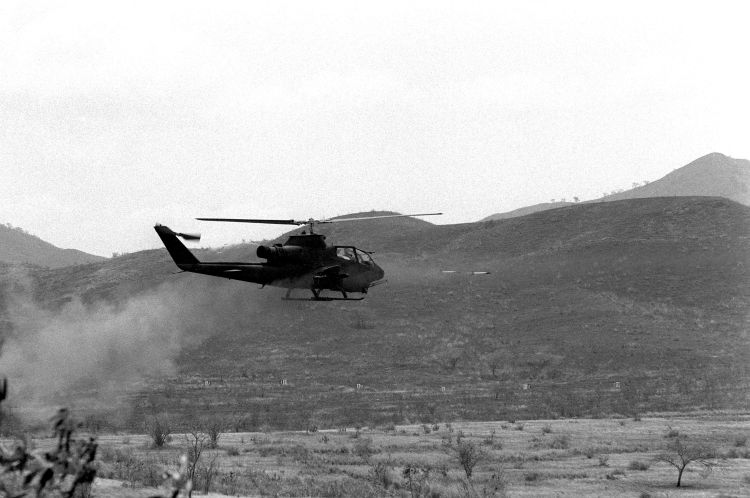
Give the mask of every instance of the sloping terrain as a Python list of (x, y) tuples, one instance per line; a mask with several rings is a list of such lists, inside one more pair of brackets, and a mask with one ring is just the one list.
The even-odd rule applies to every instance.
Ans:
[[(207, 412), (235, 417), (246, 429), (264, 424), (297, 428), (314, 420), (317, 425), (433, 419), (488, 419), (629, 412), (645, 409), (679, 409), (742, 406), (748, 401), (750, 281), (750, 208), (723, 198), (668, 197), (576, 205), (513, 219), (456, 225), (435, 225), (412, 218), (321, 226), (331, 244), (352, 244), (373, 251), (389, 282), (360, 302), (281, 301), (282, 290), (188, 274), (178, 275), (165, 250), (147, 251), (75, 268), (28, 270), (35, 299), (47, 308), (64, 310), (80, 295), (92, 310), (103, 300), (118, 302), (99, 323), (114, 341), (102, 346), (105, 356), (129, 357), (120, 337), (141, 336), (166, 350), (163, 360), (173, 366), (158, 376), (131, 376), (117, 384), (118, 399), (133, 409), (123, 423), (135, 426), (152, 414), (168, 412), (177, 420)], [(238, 246), (222, 253), (201, 253), (201, 259), (237, 259), (255, 253), (251, 246)], [(83, 396), (102, 396), (97, 382), (72, 386)], [(491, 271), (490, 275), (443, 274), (442, 269)], [(161, 343), (163, 337), (173, 337), (175, 342)]]
[[(711, 153), (696, 160), (683, 167), (677, 169), (660, 179), (632, 189), (584, 202), (599, 202), (654, 197), (687, 196), (702, 196), (723, 197), (750, 206), (750, 161), (743, 159), (734, 159), (719, 153)], [(551, 202), (524, 207), (511, 211), (491, 215), (479, 221), (487, 221), (511, 218), (572, 205), (570, 202)]]
[(746, 205), (750, 205), (750, 161), (743, 159), (735, 159), (719, 153), (711, 153), (696, 160), (683, 167), (677, 169), (660, 179), (639, 187), (623, 192), (607, 196), (601, 199), (606, 201), (649, 197), (672, 196), (721, 196)]
[(498, 220), (523, 216), (537, 212), (568, 206), (574, 204), (570, 202), (564, 202), (556, 202), (542, 203), (524, 207), (503, 213), (497, 213), (486, 217), (479, 221), (487, 221)]
[(27, 233), (22, 229), (0, 224), (0, 262), (9, 263), (21, 263), (56, 268), (71, 265), (90, 263), (104, 260), (105, 258), (93, 255), (74, 249), (61, 249), (37, 237)]

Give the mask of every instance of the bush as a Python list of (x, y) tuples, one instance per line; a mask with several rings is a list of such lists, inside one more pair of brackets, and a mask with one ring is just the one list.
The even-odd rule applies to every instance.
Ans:
[(481, 449), (470, 441), (464, 441), (459, 443), (457, 447), (458, 459), (460, 464), (464, 470), (467, 478), (471, 478), (473, 470), (476, 465), (484, 456), (484, 454)]
[(371, 455), (375, 453), (375, 451), (372, 447), (372, 438), (361, 438), (356, 442), (354, 446), (353, 453), (364, 460), (364, 461), (368, 461)]
[(668, 426), (667, 425), (668, 429), (664, 436), (666, 438), (675, 438), (679, 436), (679, 431), (675, 429), (674, 429), (670, 426)]
[(151, 447), (154, 448), (161, 448), (171, 440), (171, 429), (169, 420), (165, 414), (161, 416), (153, 416), (150, 420), (146, 422), (146, 432), (150, 437), (152, 442)]
[(430, 472), (430, 468), (421, 468), (414, 465), (406, 465), (402, 473), (404, 480), (404, 487), (408, 489), (412, 497), (418, 497), (429, 494), (429, 487), (427, 481)]
[(398, 478), (387, 464), (383, 462), (379, 462), (370, 468), (370, 479), (377, 485), (381, 486), (387, 490), (393, 487), (398, 487), (399, 485)]
[(616, 469), (606, 475), (606, 479), (610, 480), (614, 480), (618, 477), (621, 476), (625, 476), (625, 472), (620, 469)]
[(497, 449), (502, 449), (502, 445), (500, 441), (496, 441), (495, 437), (497, 432), (493, 429), (491, 433), (485, 438), (484, 438), (482, 442), (483, 444), (491, 447)]
[(634, 460), (629, 463), (628, 468), (629, 470), (638, 471), (645, 471), (649, 469), (649, 464), (641, 461), (635, 460)]
[(552, 429), (550, 425), (548, 424), (546, 424), (542, 427), (541, 432), (544, 434), (548, 434), (552, 432)]
[(750, 459), (750, 449), (731, 448), (727, 451), (720, 454), (721, 458), (730, 459)]
[(226, 430), (227, 423), (223, 419), (212, 417), (204, 420), (201, 424), (209, 438), (207, 447), (214, 449), (218, 447), (218, 442), (222, 433)]
[(568, 449), (570, 446), (570, 436), (566, 434), (562, 434), (554, 437), (554, 438), (550, 444), (550, 449)]
[[(98, 447), (95, 438), (73, 440), (74, 429), (79, 426), (72, 418), (67, 409), (61, 408), (52, 419), (53, 432), (57, 442), (56, 447), (43, 453), (31, 452), (24, 441), (17, 442), (13, 452), (0, 451), (0, 490), (4, 496), (28, 496), (33, 492), (35, 496), (75, 496), (88, 495), (97, 472), (97, 466), (94, 462)], [(1, 393), (4, 400), (6, 390), (6, 385), (4, 380)]]
[(524, 480), (528, 482), (533, 482), (538, 480), (541, 478), (541, 474), (537, 472), (532, 472), (524, 474)]

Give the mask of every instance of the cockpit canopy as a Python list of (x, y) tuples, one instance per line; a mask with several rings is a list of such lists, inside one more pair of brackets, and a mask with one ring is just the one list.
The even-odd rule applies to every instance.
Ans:
[(352, 246), (336, 246), (336, 256), (340, 259), (347, 261), (357, 262), (370, 265), (373, 264), (373, 260), (369, 254)]

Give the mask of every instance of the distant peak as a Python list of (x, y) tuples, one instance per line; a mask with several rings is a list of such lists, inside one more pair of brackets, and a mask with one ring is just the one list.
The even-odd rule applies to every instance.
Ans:
[(702, 164), (717, 164), (728, 163), (734, 160), (733, 159), (721, 153), (717, 152), (712, 152), (694, 160), (687, 165)]

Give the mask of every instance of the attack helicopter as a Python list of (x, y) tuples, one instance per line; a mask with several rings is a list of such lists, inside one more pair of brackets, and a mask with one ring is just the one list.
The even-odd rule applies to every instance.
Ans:
[[(258, 263), (246, 262), (200, 262), (179, 239), (190, 240), (200, 240), (200, 234), (174, 232), (167, 226), (156, 224), (155, 229), (175, 263), (181, 271), (197, 273), (260, 284), (263, 288), (268, 285), (287, 289), (284, 299), (291, 299), (292, 289), (306, 289), (312, 292), (312, 300), (322, 301), (341, 300), (362, 300), (371, 288), (384, 282), (384, 270), (373, 261), (372, 253), (349, 245), (327, 245), (325, 235), (315, 233), (315, 227), (324, 224), (391, 218), (442, 215), (442, 213), (423, 213), (419, 214), (401, 214), (346, 218), (296, 220), (287, 219), (195, 218), (202, 221), (307, 226), (301, 233), (290, 235), (284, 244), (260, 245), (255, 254), (266, 261)], [(342, 297), (322, 296), (324, 289), (340, 293)], [(360, 297), (350, 297), (351, 293), (360, 294)]]

